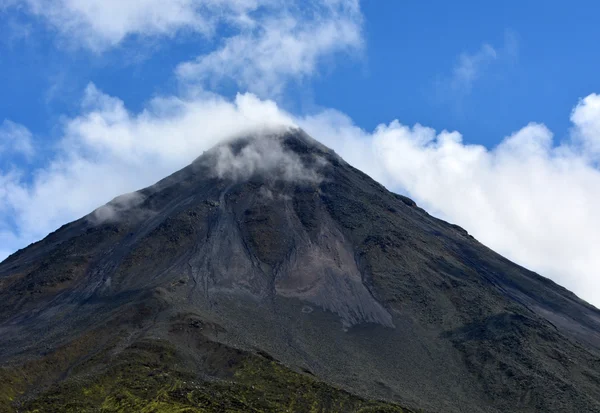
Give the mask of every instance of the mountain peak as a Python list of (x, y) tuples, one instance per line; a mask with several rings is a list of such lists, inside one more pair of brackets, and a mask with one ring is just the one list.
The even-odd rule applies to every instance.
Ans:
[(196, 159), (192, 165), (207, 167), (220, 178), (226, 178), (234, 180), (247, 179), (259, 175), (266, 179), (273, 180), (317, 182), (321, 179), (319, 172), (330, 162), (338, 163), (341, 159), (331, 150), (312, 138), (301, 129), (297, 128), (287, 128), (279, 131), (260, 132), (233, 138), (219, 144)]
[[(297, 128), (273, 134), (257, 134), (231, 139), (206, 152), (189, 166), (150, 187), (120, 197), (86, 217), (65, 226), (0, 264), (0, 358), (10, 367), (0, 371), (0, 384), (13, 392), (51, 404), (47, 411), (65, 411), (55, 395), (91, 402), (80, 386), (111, 389), (105, 400), (122, 400), (114, 391), (123, 385), (133, 395), (142, 379), (145, 388), (157, 389), (151, 400), (168, 396), (183, 404), (219, 393), (207, 388), (209, 382), (241, 384), (251, 396), (219, 403), (247, 403), (264, 398), (239, 378), (261, 365), (258, 375), (278, 384), (283, 378), (272, 370), (303, 375), (292, 379), (296, 384), (310, 376), (365, 398), (386, 400), (388, 411), (402, 411), (394, 402), (428, 411), (497, 413), (505, 411), (600, 412), (600, 313), (564, 289), (490, 251), (458, 227), (432, 217), (407, 198), (393, 194)], [(117, 365), (119, 372), (139, 369), (132, 383), (106, 373)], [(146, 380), (185, 376), (166, 390)], [(280, 411), (261, 404), (243, 405), (237, 411)], [(352, 406), (372, 405), (359, 398)], [(328, 402), (317, 406), (330, 411)]]

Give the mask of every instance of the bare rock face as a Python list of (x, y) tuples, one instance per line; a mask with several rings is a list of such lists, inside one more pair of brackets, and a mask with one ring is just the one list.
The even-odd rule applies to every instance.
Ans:
[(407, 197), (391, 193), (300, 130), (290, 130), (279, 135), (246, 137), (222, 144), (202, 155), (191, 165), (148, 188), (120, 197), (0, 263), (0, 383), (0, 411), (57, 411), (96, 411), (101, 406), (146, 408), (158, 398), (172, 408), (187, 408), (191, 411), (287, 411), (310, 411), (312, 405), (327, 411), (409, 411), (406, 407), (433, 412), (600, 412), (600, 312), (565, 289), (502, 258), (473, 239), (465, 230), (430, 216)]

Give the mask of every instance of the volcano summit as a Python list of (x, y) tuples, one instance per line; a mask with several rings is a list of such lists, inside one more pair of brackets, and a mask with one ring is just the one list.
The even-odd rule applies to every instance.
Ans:
[(390, 192), (300, 130), (291, 129), (280, 133), (234, 139), (209, 150), (187, 167), (148, 188), (122, 196), (8, 258), (0, 266), (0, 411), (13, 412), (432, 412), (447, 413), (554, 412), (600, 412), (600, 312), (560, 286), (505, 259), (476, 241), (463, 229), (430, 216), (408, 198)]

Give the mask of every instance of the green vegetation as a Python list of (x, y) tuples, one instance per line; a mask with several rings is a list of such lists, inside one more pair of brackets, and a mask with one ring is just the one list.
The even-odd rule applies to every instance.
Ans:
[[(33, 413), (60, 412), (112, 412), (116, 413), (143, 412), (147, 413), (254, 412), (291, 412), (322, 413), (326, 412), (395, 413), (408, 412), (396, 405), (366, 400), (318, 381), (309, 375), (295, 372), (279, 363), (261, 356), (229, 349), (221, 369), (228, 376), (218, 379), (201, 379), (185, 371), (174, 350), (164, 343), (155, 341), (143, 341), (131, 346), (110, 362), (103, 372), (80, 374), (48, 389), (40, 394), (31, 393), (30, 397), (19, 399), (26, 387), (23, 378), (10, 379), (7, 369), (0, 371), (1, 388), (0, 407), (3, 411), (15, 411)], [(96, 370), (89, 364), (84, 370)]]

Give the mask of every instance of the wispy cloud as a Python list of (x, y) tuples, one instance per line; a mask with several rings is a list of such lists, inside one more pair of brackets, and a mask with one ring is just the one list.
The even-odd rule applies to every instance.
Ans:
[(302, 13), (302, 18), (290, 14), (288, 10), (255, 21), (252, 29), (227, 39), (223, 43), (217, 50), (201, 56), (192, 61), (183, 63), (178, 66), (177, 73), (181, 80), (210, 86), (214, 86), (222, 81), (232, 81), (241, 87), (264, 96), (277, 96), (289, 78), (300, 79), (313, 75), (320, 58), (338, 52), (350, 52), (361, 49), (362, 43), (362, 18), (358, 1), (323, 1), (313, 2), (309, 12)]
[[(208, 36), (214, 32), (220, 23), (242, 24), (248, 14), (259, 9), (263, 3), (256, 0), (174, 0), (170, 1), (156, 0), (34, 0), (12, 1), (8, 0), (7, 6), (18, 6), (43, 19), (55, 30), (62, 35), (64, 40), (72, 44), (78, 44), (98, 52), (118, 45), (130, 36), (160, 36), (171, 37), (182, 31), (196, 32)], [(272, 3), (268, 1), (263, 4)]]
[(483, 44), (480, 49), (480, 50), (473, 54), (463, 53), (459, 56), (458, 61), (452, 72), (450, 79), (451, 88), (456, 91), (466, 93), (470, 91), (474, 83), (480, 76), (485, 67), (498, 58), (498, 54), (492, 46), (488, 44)]
[[(0, 42), (12, 49), (31, 39), (33, 30), (31, 23), (25, 23), (11, 17), (5, 17), (1, 22), (4, 27), (0, 28), (0, 36), (1, 34)], [(2, 12), (2, 8), (0, 5), (0, 12)]]
[(498, 65), (513, 62), (517, 59), (519, 47), (518, 42), (518, 38), (515, 32), (508, 30), (505, 33), (504, 42), (499, 48), (484, 42), (476, 52), (463, 52), (458, 56), (450, 74), (446, 76), (442, 76), (437, 82), (437, 87), (438, 91), (442, 96), (453, 100), (469, 94), (480, 80), (484, 77), (491, 68)]
[(9, 120), (4, 120), (0, 125), (0, 156), (13, 155), (17, 154), (22, 155), (28, 158), (34, 155), (34, 151), (32, 141), (32, 133), (24, 126), (13, 122)]
[(187, 85), (192, 84), (210, 89), (223, 83), (235, 84), (243, 90), (267, 97), (279, 95), (290, 80), (300, 81), (315, 74), (323, 58), (339, 52), (350, 54), (361, 49), (363, 41), (362, 28), (362, 16), (359, 0), (173, 0), (24, 0), (14, 3), (46, 23), (58, 33), (62, 44), (85, 48), (98, 53), (123, 45), (127, 40), (169, 39), (179, 35), (191, 36), (199, 42), (198, 56), (185, 62), (179, 62), (176, 73), (179, 80)]

